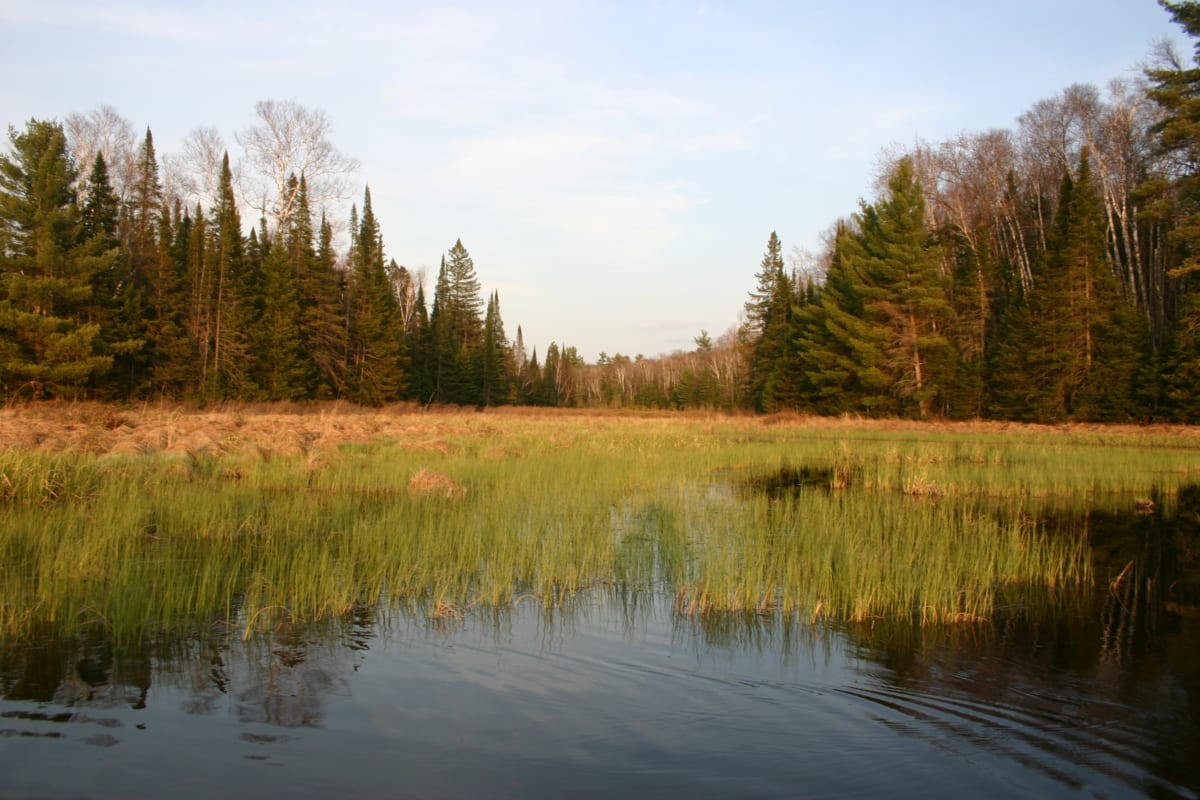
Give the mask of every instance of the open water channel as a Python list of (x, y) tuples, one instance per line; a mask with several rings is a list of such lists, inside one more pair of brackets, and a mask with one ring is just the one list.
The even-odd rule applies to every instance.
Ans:
[(100, 631), (67, 640), (29, 641), (0, 646), (0, 797), (713, 798), (834, 797), (1200, 797), (1200, 613), (1169, 598), (1180, 578), (1167, 563), (1192, 541), (1143, 520), (1108, 557), (1138, 551), (1120, 582), (1108, 582), (1121, 563), (1098, 564), (1095, 596), (1070, 607), (1000, 615), (989, 623), (924, 627), (895, 623), (842, 626), (756, 615), (681, 616), (669, 592), (598, 589), (576, 595), (565, 607), (548, 611), (527, 602), (499, 611), (476, 609), (441, 619), (395, 610), (365, 608), (346, 618), (278, 630), (246, 640), (220, 625), (119, 649)]

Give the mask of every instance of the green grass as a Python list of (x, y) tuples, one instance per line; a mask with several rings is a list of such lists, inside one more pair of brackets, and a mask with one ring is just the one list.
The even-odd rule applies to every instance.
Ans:
[[(1082, 591), (1093, 583), (1085, 533), (1046, 535), (1043, 519), (1092, 507), (1122, 509), (1153, 493), (1165, 498), (1197, 478), (1200, 454), (1195, 440), (1105, 432), (983, 432), (905, 431), (722, 418), (463, 415), (435, 436), (345, 446), (286, 458), (261, 450), (224, 456), (151, 454), (134, 456), (0, 452), (0, 634), (11, 639), (101, 624), (118, 640), (195, 626), (233, 623), (247, 636), (282, 621), (320, 619), (380, 603), (405, 604), (435, 618), (528, 601), (555, 608), (600, 585), (629, 593), (669, 591), (683, 616), (745, 611), (817, 621), (909, 618), (928, 625), (988, 619), (999, 609), (1026, 608), (1048, 592)], [(753, 490), (756, 480), (785, 468), (809, 475), (809, 486), (777, 496)], [(410, 493), (409, 482), (420, 470), (437, 471), (462, 488), (452, 496)]]

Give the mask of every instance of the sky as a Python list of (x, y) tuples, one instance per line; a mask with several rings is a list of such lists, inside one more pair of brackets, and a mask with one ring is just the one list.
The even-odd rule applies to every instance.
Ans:
[(360, 162), (352, 197), (331, 213), (347, 215), (368, 184), (388, 257), (433, 279), (442, 256), (460, 238), (474, 262), (485, 296), (498, 291), (506, 332), (543, 352), (551, 341), (574, 347), (590, 362), (602, 353), (653, 356), (692, 348), (701, 330), (716, 338), (736, 324), (773, 230), (792, 251), (819, 252), (830, 225), (872, 199), (883, 150), (993, 128), (1015, 128), (1020, 113), (1071, 85), (1136, 77), (1157, 42), (1170, 38), (1187, 54), (1191, 46), (1154, 0), (959, 0), (827, 2), (628, 0), (466, 2), (148, 1), (0, 0), (0, 123), (22, 129), (28, 119), (59, 119), (109, 104), (141, 131), (151, 128), (159, 155), (176, 153), (194, 127), (216, 127), (236, 159), (235, 133), (253, 124), (256, 101), (291, 100), (329, 115), (334, 145)]

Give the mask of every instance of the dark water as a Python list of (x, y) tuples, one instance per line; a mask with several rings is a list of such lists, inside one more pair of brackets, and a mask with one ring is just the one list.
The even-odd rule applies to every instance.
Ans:
[(246, 642), (217, 628), (118, 649), (103, 634), (0, 646), (0, 797), (295, 797), (418, 798), (1035, 797), (1200, 797), (1200, 616), (1181, 594), (1191, 580), (1177, 569), (1192, 539), (1145, 522), (1097, 519), (1092, 522), (1101, 579), (1094, 597), (1041, 613), (1002, 614), (991, 624), (920, 629), (906, 624), (829, 628), (754, 615), (679, 617), (666, 593), (588, 592), (553, 613), (527, 604), (501, 612), (471, 610), (461, 619), (430, 620), (418, 614), (367, 608), (346, 619), (279, 630)]

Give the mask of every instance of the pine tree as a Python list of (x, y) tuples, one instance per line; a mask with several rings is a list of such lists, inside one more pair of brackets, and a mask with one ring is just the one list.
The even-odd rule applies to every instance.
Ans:
[(815, 301), (807, 303), (798, 310), (795, 329), (797, 359), (809, 390), (808, 402), (811, 410), (821, 414), (872, 413), (882, 405), (885, 412), (893, 412), (889, 396), (890, 377), (878, 366), (883, 360), (886, 347), (884, 332), (867, 320), (863, 290), (864, 278), (855, 271), (855, 261), (845, 256), (854, 247), (857, 235), (849, 226), (841, 224), (835, 234), (833, 250), (825, 281)]
[(1159, 135), (1159, 147), (1163, 155), (1182, 167), (1171, 179), (1156, 176), (1139, 187), (1139, 194), (1150, 200), (1143, 212), (1147, 217), (1172, 221), (1169, 240), (1178, 253), (1177, 277), (1200, 271), (1200, 2), (1167, 2), (1159, 1), (1193, 40), (1194, 64), (1191, 68), (1148, 69), (1147, 76), (1152, 83), (1146, 94), (1162, 109), (1163, 117), (1154, 129)]
[(866, 412), (871, 414), (927, 416), (945, 411), (943, 392), (952, 379), (953, 349), (946, 335), (952, 316), (942, 266), (942, 254), (926, 227), (923, 191), (914, 175), (911, 160), (902, 158), (890, 177), (888, 196), (873, 205), (864, 203), (855, 218), (857, 230), (840, 226), (826, 280), (817, 300), (798, 309), (795, 330), (797, 354), (814, 409), (822, 413)]
[(80, 393), (87, 382), (110, 369), (113, 357), (99, 353), (100, 324), (88, 321), (95, 309), (93, 292), (95, 276), (112, 265), (116, 253), (96, 246), (98, 239), (85, 237), (73, 186), (77, 174), (67, 150), (64, 132), (58, 123), (30, 120), (23, 133), (10, 128), (11, 153), (0, 158), (0, 383), (6, 394), (72, 396)]
[[(844, 257), (856, 260), (854, 271), (863, 278), (861, 288), (864, 318), (882, 335), (883, 351), (876, 366), (886, 374), (889, 394), (895, 398), (895, 411), (904, 414), (915, 414), (925, 417), (939, 410), (939, 396), (949, 376), (946, 369), (951, 346), (945, 335), (951, 316), (946, 282), (941, 273), (942, 256), (925, 225), (924, 193), (914, 174), (911, 159), (903, 158), (888, 181), (889, 197), (873, 206), (865, 206), (859, 218), (861, 231)], [(880, 398), (880, 407), (889, 405)]]

